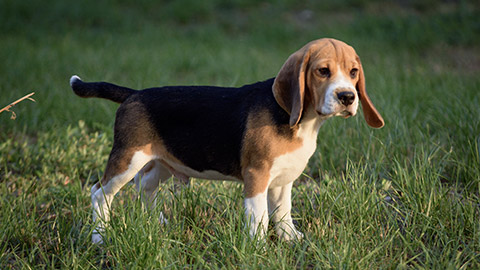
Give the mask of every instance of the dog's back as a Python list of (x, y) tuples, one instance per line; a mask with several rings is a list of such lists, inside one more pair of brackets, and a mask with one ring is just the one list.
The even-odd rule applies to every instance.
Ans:
[(273, 78), (265, 81), (247, 85), (239, 88), (206, 86), (169, 86), (154, 88), (150, 88), (139, 91), (105, 82), (83, 82), (78, 76), (73, 76), (71, 80), (72, 88), (76, 94), (82, 97), (95, 97), (108, 99), (121, 104), (117, 111), (115, 126), (115, 143), (127, 147), (141, 147), (151, 142), (161, 140), (167, 151), (192, 169), (199, 172), (210, 170), (217, 171), (224, 175), (241, 178), (241, 153), (248, 114), (269, 114), (263, 116), (271, 119), (278, 129), (284, 128), (282, 133), (288, 136), (292, 135), (288, 124), (289, 115), (279, 107), (275, 100), (272, 92)]

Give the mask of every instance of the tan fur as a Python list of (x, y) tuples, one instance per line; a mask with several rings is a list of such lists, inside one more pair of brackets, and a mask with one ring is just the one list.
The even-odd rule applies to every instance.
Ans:
[(360, 100), (362, 103), (362, 107), (366, 121), (370, 126), (375, 128), (379, 128), (383, 127), (385, 123), (383, 119), (374, 106), (367, 94), (365, 84), (365, 80), (363, 68), (360, 61), (360, 59), (357, 55), (357, 60), (360, 65), (360, 72), (359, 76), (360, 78), (357, 84), (357, 89), (359, 92)]
[[(365, 117), (368, 124), (374, 127), (383, 127), (383, 120), (374, 107), (366, 94), (363, 71), (359, 58), (353, 48), (340, 41), (329, 39), (321, 39), (307, 44), (289, 57), (278, 74), (272, 90), (279, 105), (291, 115), (290, 124), (293, 129), (297, 129), (305, 109), (319, 110), (319, 105), (324, 103), (326, 88), (335, 77), (335, 74), (348, 74), (354, 68), (359, 69), (359, 75), (352, 79), (352, 84), (357, 86), (364, 109)], [(279, 135), (275, 128), (269, 115), (265, 112), (255, 112), (255, 115), (250, 115), (247, 120), (247, 125), (241, 159), (245, 186), (245, 196), (249, 198), (263, 192), (267, 189), (270, 176), (269, 172), (275, 158), (300, 148), (302, 144), (302, 138), (295, 136), (289, 140)], [(334, 75), (330, 78), (323, 78), (318, 74), (321, 67), (328, 67)], [(261, 153), (257, 149), (262, 149)]]
[(273, 94), (279, 105), (290, 114), (290, 125), (294, 126), (298, 124), (302, 115), (305, 96), (305, 73), (307, 70), (310, 54), (308, 50), (304, 47), (290, 56), (282, 67), (275, 80), (273, 88)]
[[(273, 83), (272, 90), (274, 97), (280, 107), (271, 104), (264, 107), (250, 110), (246, 120), (240, 153), (240, 169), (236, 161), (237, 171), (232, 175), (226, 175), (214, 170), (197, 171), (189, 167), (168, 151), (166, 146), (147, 118), (141, 103), (133, 102), (121, 106), (118, 111), (116, 131), (129, 136), (118, 136), (118, 144), (114, 144), (105, 173), (101, 181), (92, 188), (93, 220), (99, 216), (103, 218), (93, 233), (92, 242), (103, 242), (101, 235), (104, 227), (103, 221), (109, 221), (108, 207), (119, 189), (139, 172), (135, 178), (139, 189), (143, 187), (147, 194), (147, 202), (153, 201), (159, 181), (168, 177), (168, 171), (185, 182), (190, 177), (206, 179), (243, 181), (244, 187), (246, 216), (252, 237), (258, 231), (263, 234), (267, 229), (269, 212), (277, 224), (276, 231), (284, 239), (299, 239), (304, 235), (295, 229), (291, 216), (291, 190), (293, 181), (299, 177), (316, 148), (318, 131), (322, 123), (327, 119), (334, 116), (348, 117), (355, 115), (360, 101), (368, 126), (379, 128), (384, 125), (384, 121), (373, 105), (366, 92), (364, 72), (360, 59), (353, 48), (340, 41), (332, 39), (320, 39), (309, 43), (289, 57), (279, 72)], [(322, 70), (328, 69), (328, 77)], [(289, 118), (285, 119), (285, 112), (289, 113)], [(276, 124), (288, 120), (288, 123)]]
[(185, 166), (183, 163), (170, 153), (167, 150), (162, 140), (156, 140), (155, 144), (147, 144), (141, 149), (145, 154), (150, 155), (156, 156), (160, 162), (164, 167), (170, 171), (170, 173), (176, 177), (183, 182), (187, 182), (189, 177), (189, 176), (184, 173), (174, 169), (172, 165), (174, 164), (178, 165)]
[(130, 165), (130, 161), (135, 151), (134, 149), (124, 150), (125, 149), (115, 150), (113, 148), (110, 154), (104, 174), (100, 182), (103, 187), (115, 176), (127, 170), (128, 166)]
[[(322, 67), (328, 67), (334, 74), (338, 74), (340, 70), (336, 70), (339, 63), (342, 63), (342, 71), (348, 74), (348, 71), (352, 68), (358, 68), (358, 66), (352, 57), (356, 54), (341, 45), (342, 51), (337, 51), (336, 46), (329, 42), (318, 42), (310, 45), (303, 49), (313, 51), (310, 63), (310, 68), (306, 76), (309, 92), (312, 98), (308, 101), (316, 108), (316, 105), (324, 103), (325, 93), (326, 89), (329, 84), (329, 80), (326, 80), (318, 76), (318, 70)], [(343, 63), (341, 62), (346, 62), (347, 64)], [(344, 60), (349, 58), (349, 60)]]
[(288, 139), (282, 136), (277, 132), (270, 116), (267, 111), (261, 111), (250, 115), (247, 119), (247, 129), (244, 139), (244, 144), (242, 150), (241, 164), (243, 169), (244, 192), (246, 197), (252, 197), (266, 190), (270, 177), (269, 172), (275, 158), (282, 155), (293, 151), (301, 147), (302, 143), (302, 139), (295, 136), (298, 128), (293, 126), (292, 130), (294, 135), (293, 139)]
[(379, 128), (384, 125), (384, 120), (373, 105), (366, 92), (364, 74), (360, 59), (353, 48), (343, 42), (332, 39), (321, 39), (310, 42), (289, 57), (277, 75), (273, 88), (273, 93), (279, 105), (291, 115), (290, 125), (297, 125), (301, 117), (306, 104), (314, 104), (314, 106), (323, 103), (324, 93), (325, 88), (333, 78), (324, 78), (318, 75), (320, 67), (327, 67), (331, 69), (332, 73), (336, 73), (338, 63), (344, 74), (348, 74), (353, 67), (359, 70), (358, 76), (351, 80), (357, 89), (364, 113), (365, 121), (372, 127)]

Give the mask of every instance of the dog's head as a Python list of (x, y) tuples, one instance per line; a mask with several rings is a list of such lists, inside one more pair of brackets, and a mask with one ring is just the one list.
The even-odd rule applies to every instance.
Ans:
[(360, 59), (352, 47), (340, 41), (332, 39), (320, 39), (309, 43), (289, 57), (282, 67), (274, 81), (273, 92), (276, 100), (283, 109), (290, 114), (290, 126), (298, 125), (305, 106), (312, 106), (318, 115), (323, 117), (338, 116), (348, 117), (355, 115), (360, 101), (362, 105), (365, 119), (368, 125), (377, 129), (384, 125), (384, 120), (373, 105), (366, 92), (364, 73)]

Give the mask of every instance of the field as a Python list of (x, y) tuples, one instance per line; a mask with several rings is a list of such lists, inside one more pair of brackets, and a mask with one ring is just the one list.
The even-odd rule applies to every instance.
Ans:
[[(11, 121), (9, 112), (0, 113), (0, 269), (34, 269), (41, 268), (88, 269), (121, 268), (156, 269), (160, 268), (289, 269), (295, 268), (374, 269), (414, 268), (437, 269), (480, 269), (480, 27), (480, 6), (474, 1), (376, 1), (356, 0), (299, 2), (292, 0), (268, 1), (181, 0), (177, 1), (120, 0), (78, 2), (54, 0), (36, 1), (0, 0), (0, 108), (33, 91), (36, 102), (23, 101), (12, 108), (18, 117)], [(306, 43), (320, 37), (334, 37), (352, 45), (362, 59), (369, 95), (387, 123), (379, 130), (369, 128), (361, 115), (345, 120), (340, 118), (327, 121), (320, 130), (317, 150), (301, 178), (295, 182), (293, 193), (294, 219), (306, 237), (303, 241), (288, 243), (278, 240), (270, 230), (267, 242), (252, 241), (243, 229), (243, 197), (241, 184), (193, 179), (190, 186), (180, 187), (171, 180), (160, 186), (158, 209), (145, 212), (132, 185), (125, 187), (112, 204), (113, 218), (106, 234), (109, 241), (99, 247), (91, 243), (90, 187), (101, 177), (112, 142), (112, 128), (117, 104), (101, 99), (82, 99), (74, 95), (67, 82), (75, 73), (87, 81), (108, 81), (138, 89), (164, 85), (193, 84), (237, 86), (274, 77), (287, 57)], [(157, 221), (161, 210), (170, 221), (166, 226)]]

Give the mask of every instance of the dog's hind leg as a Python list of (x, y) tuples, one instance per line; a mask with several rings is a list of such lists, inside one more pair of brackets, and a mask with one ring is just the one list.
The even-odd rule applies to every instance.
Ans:
[[(161, 164), (159, 160), (152, 160), (145, 165), (136, 175), (134, 179), (136, 187), (139, 192), (143, 202), (144, 206), (149, 210), (154, 209), (156, 205), (159, 183), (165, 181), (171, 177), (172, 177), (172, 173), (166, 168)], [(163, 213), (160, 213), (159, 219), (161, 223), (167, 223), (167, 220), (164, 218)]]
[(104, 175), (101, 181), (92, 187), (91, 196), (93, 211), (93, 221), (98, 222), (97, 226), (92, 235), (92, 242), (97, 243), (102, 243), (103, 241), (101, 234), (110, 218), (109, 208), (114, 197), (117, 192), (135, 176), (137, 172), (143, 168), (145, 164), (154, 159), (154, 156), (147, 154), (140, 150), (135, 151), (135, 149), (116, 149), (115, 144), (110, 155)]

